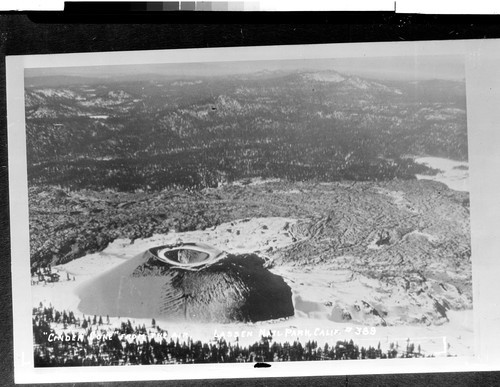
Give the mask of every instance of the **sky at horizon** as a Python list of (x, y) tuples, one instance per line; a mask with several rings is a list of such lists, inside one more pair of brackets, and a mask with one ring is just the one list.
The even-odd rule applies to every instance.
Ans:
[(78, 67), (61, 67), (29, 68), (25, 69), (25, 80), (35, 77), (56, 76), (76, 76), (109, 79), (127, 76), (137, 76), (151, 74), (159, 75), (171, 78), (188, 78), (248, 74), (266, 71), (321, 71), (334, 70), (342, 73), (374, 79), (385, 80), (431, 80), (435, 79), (465, 81), (465, 67), (463, 55), (423, 55), (421, 56), (393, 56), (350, 58), (267, 60), (244, 61), (150, 64), (86, 66)]

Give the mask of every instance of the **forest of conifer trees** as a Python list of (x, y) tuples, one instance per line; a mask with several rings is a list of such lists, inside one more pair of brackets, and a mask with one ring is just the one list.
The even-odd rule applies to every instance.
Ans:
[[(429, 357), (423, 351), (408, 340), (404, 347), (392, 342), (388, 350), (383, 351), (379, 343), (377, 347), (361, 347), (350, 340), (339, 340), (331, 344), (327, 343), (323, 346), (318, 345), (317, 341), (309, 340), (303, 343), (298, 340), (291, 342), (277, 342), (273, 340), (272, 334), (262, 337), (253, 344), (246, 346), (228, 342), (223, 337), (206, 342), (191, 339), (181, 340), (168, 336), (168, 331), (162, 329), (152, 320), (153, 333), (144, 326), (133, 326), (130, 320), (121, 323), (120, 328), (109, 330), (109, 317), (95, 316), (76, 318), (73, 312), (59, 311), (51, 307), (41, 306), (33, 309), (33, 322), (35, 349), (34, 354), (35, 366), (41, 367), (165, 364), (260, 362), (375, 359), (408, 358)], [(72, 333), (56, 334), (53, 328), (54, 324), (61, 324)]]

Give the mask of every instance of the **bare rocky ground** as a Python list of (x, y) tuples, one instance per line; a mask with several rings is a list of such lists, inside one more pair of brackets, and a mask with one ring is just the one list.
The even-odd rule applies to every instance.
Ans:
[(374, 325), (441, 324), (448, 320), (449, 310), (472, 309), (472, 299), (468, 194), (450, 190), (444, 184), (428, 181), (395, 181), (388, 182), (293, 183), (278, 181), (256, 184), (246, 182), (198, 192), (166, 191), (159, 193), (137, 193), (81, 191), (70, 192), (48, 187), (31, 187), (29, 193), (32, 267), (62, 264), (91, 253), (105, 249), (111, 241), (120, 238), (135, 240), (175, 231), (211, 230), (222, 224), (227, 225), (226, 235), (241, 232), (230, 223), (244, 219), (277, 217), (297, 219), (297, 223), (283, 224), (281, 232), (289, 237), (290, 245), (258, 249), (258, 253), (270, 260), (267, 265), (273, 273), (281, 275), (291, 288), (296, 316)]

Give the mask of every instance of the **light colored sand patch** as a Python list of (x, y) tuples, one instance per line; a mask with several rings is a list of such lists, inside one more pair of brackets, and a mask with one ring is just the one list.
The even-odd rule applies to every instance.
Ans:
[(77, 308), (80, 301), (79, 297), (75, 293), (76, 287), (90, 277), (84, 278), (79, 277), (74, 281), (70, 281), (62, 280), (61, 282), (44, 284), (42, 283), (32, 286), (32, 295), (33, 307), (39, 307), (40, 302), (46, 306), (52, 305), (56, 310), (66, 310), (77, 311)]
[(426, 233), (418, 231), (415, 230), (405, 235), (402, 239), (405, 240), (409, 238), (416, 237), (421, 237), (427, 239), (429, 242), (434, 243), (439, 242), (439, 237)]
[(447, 324), (445, 319), (440, 319), (434, 308), (434, 299), (429, 298), (426, 294), (431, 294), (438, 300), (444, 299), (458, 309), (468, 307), (467, 299), (452, 285), (447, 284), (445, 288), (441, 288), (438, 282), (429, 279), (422, 287), (422, 294), (416, 290), (407, 291), (408, 282), (403, 278), (396, 278), (389, 282), (372, 278), (346, 270), (331, 270), (322, 266), (304, 269), (282, 267), (270, 269), (272, 272), (281, 276), (291, 288), (295, 312), (295, 317), (300, 317), (328, 321), (341, 322), (347, 319), (343, 316), (346, 312), (353, 323), (380, 325), (386, 323), (390, 325), (412, 325), (426, 322), (431, 325), (431, 320), (437, 324)]
[(78, 276), (85, 275), (94, 275), (99, 274), (112, 268), (121, 262), (137, 254), (132, 251), (134, 246), (130, 244), (130, 240), (126, 239), (119, 239), (110, 244), (104, 251), (97, 253), (89, 254), (81, 258), (71, 261), (67, 264), (55, 266), (55, 268), (63, 272), (67, 272), (72, 275)]
[(295, 236), (290, 228), (297, 223), (297, 219), (282, 218), (276, 217), (274, 218), (257, 218), (238, 220), (233, 222), (225, 223), (213, 228), (202, 231), (197, 231), (178, 233), (169, 233), (165, 235), (156, 235), (150, 238), (135, 241), (134, 244), (140, 246), (139, 251), (144, 251), (149, 248), (157, 245), (174, 243), (180, 240), (184, 242), (194, 241), (209, 244), (221, 250), (233, 253), (249, 253), (281, 248), (294, 243)]
[(375, 250), (379, 250), (383, 248), (385, 246), (381, 245), (377, 245), (377, 241), (380, 239), (377, 237), (374, 239), (373, 239), (367, 247), (369, 249)]
[[(360, 275), (354, 276), (348, 271), (325, 271), (323, 267), (305, 272), (282, 269), (272, 271), (282, 275), (292, 289), (294, 305), (296, 312), (295, 317), (290, 319), (289, 323), (302, 329), (319, 330), (318, 335), (314, 335), (313, 339), (322, 342), (334, 343), (338, 340), (353, 339), (356, 344), (376, 347), (380, 341), (382, 350), (387, 350), (391, 342), (397, 342), (400, 348), (405, 348), (408, 337), (417, 349), (418, 343), (427, 355), (443, 356), (447, 353), (460, 356), (473, 355), (473, 349), (472, 310), (447, 312), (449, 322), (441, 325), (416, 325), (370, 326), (368, 322), (364, 325), (355, 322), (332, 320), (336, 308), (341, 311), (344, 306), (359, 304), (361, 300), (367, 301), (373, 306), (383, 305), (390, 315), (397, 314), (399, 308), (403, 308), (408, 304), (406, 292), (402, 291), (395, 291), (388, 297), (378, 280), (365, 277)], [(320, 331), (339, 329), (342, 333), (331, 336), (320, 336)], [(372, 328), (376, 331), (376, 335), (364, 334)], [(413, 313), (411, 307), (408, 312)], [(346, 328), (350, 333), (345, 332)]]
[(443, 158), (429, 157), (424, 157), (413, 160), (417, 163), (426, 165), (432, 168), (440, 170), (438, 174), (434, 176), (424, 175), (416, 175), (417, 179), (421, 180), (422, 179), (437, 181), (443, 183), (453, 190), (469, 192), (469, 177), (468, 162), (459, 162)]
[(353, 305), (363, 299), (371, 302), (376, 295), (374, 288), (380, 288), (379, 281), (359, 275), (353, 275), (352, 271), (344, 270), (326, 270), (322, 267), (317, 267), (310, 270), (298, 270), (296, 269), (288, 270), (284, 267), (270, 270), (275, 274), (281, 275), (292, 289), (293, 298), (296, 317), (305, 317), (318, 319), (327, 321), (332, 319), (332, 308), (338, 307), (342, 309), (343, 305)]

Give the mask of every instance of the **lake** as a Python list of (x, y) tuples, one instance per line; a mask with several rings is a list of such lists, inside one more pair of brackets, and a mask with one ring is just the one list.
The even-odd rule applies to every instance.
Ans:
[(453, 190), (469, 192), (469, 167), (468, 162), (462, 161), (456, 161), (444, 158), (430, 157), (415, 158), (415, 163), (423, 164), (439, 171), (436, 175), (416, 175), (417, 179), (422, 180), (424, 179), (437, 181), (443, 183)]

